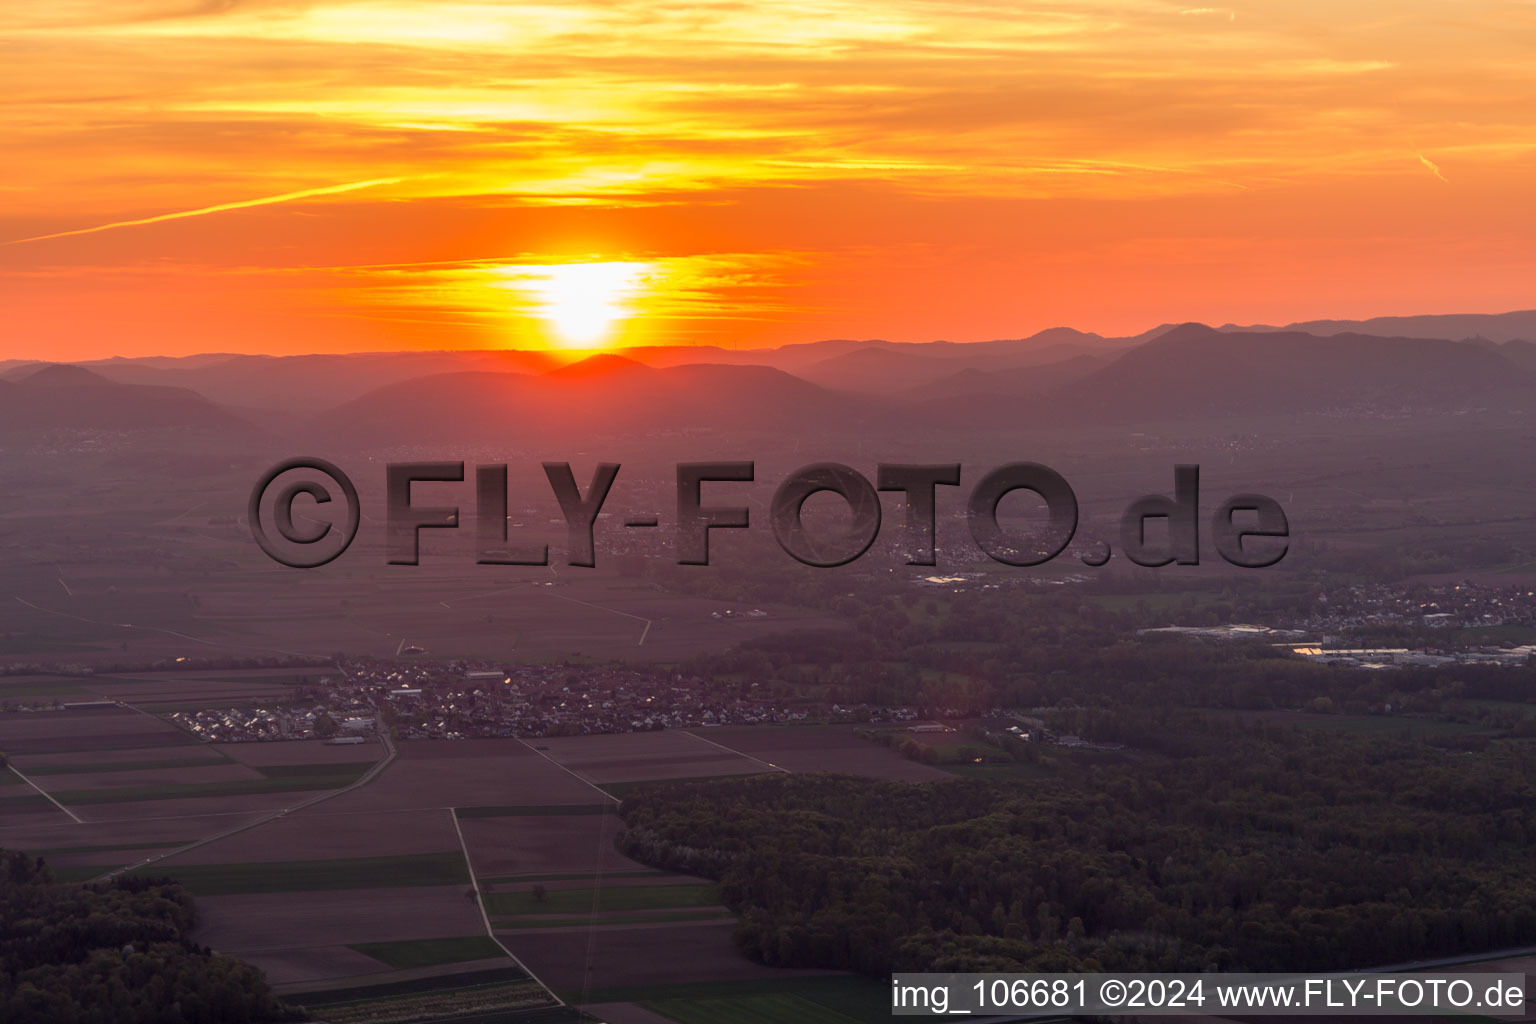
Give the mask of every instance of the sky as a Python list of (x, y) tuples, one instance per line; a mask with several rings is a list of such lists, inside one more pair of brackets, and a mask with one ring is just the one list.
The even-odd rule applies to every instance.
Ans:
[(1259, 0), (1209, 8), (1149, 0), (884, 0), (485, 2), (374, 0), (23, 0), (0, 9), (0, 303), (0, 358), (80, 359), (207, 352), (294, 352), (703, 344), (750, 348), (837, 337), (967, 341), (1024, 336), (1058, 324), (1121, 336), (1167, 322), (1247, 323), (1536, 308), (1536, 3), (1427, 0)]

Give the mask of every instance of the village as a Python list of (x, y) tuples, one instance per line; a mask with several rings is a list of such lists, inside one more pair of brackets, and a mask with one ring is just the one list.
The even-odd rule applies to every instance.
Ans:
[(291, 702), (269, 707), (220, 708), (170, 713), (169, 719), (203, 740), (225, 742), (320, 738), (338, 744), (357, 742), (382, 729), (398, 740), (568, 736), (757, 724), (791, 724), (801, 722), (913, 722), (920, 716), (917, 708), (860, 704), (811, 704), (778, 700), (756, 693), (759, 685), (621, 668), (562, 665), (505, 666), (481, 661), (343, 661), (337, 671), (321, 677)]

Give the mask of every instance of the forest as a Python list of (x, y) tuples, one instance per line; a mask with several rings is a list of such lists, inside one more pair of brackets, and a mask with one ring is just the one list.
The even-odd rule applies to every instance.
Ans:
[(725, 902), (741, 915), (736, 939), (747, 954), (767, 964), (863, 971), (1270, 971), (1350, 968), (1536, 943), (1536, 880), (1528, 870), (1536, 828), (1536, 744), (1516, 738), (1491, 740), (1475, 751), (1451, 750), (1417, 739), (1349, 736), (1194, 716), (1165, 723), (1181, 737), (1172, 754), (1034, 779), (967, 779), (913, 785), (837, 775), (781, 775), (651, 786), (626, 795), (622, 850), (647, 864), (716, 878)]
[(196, 919), (193, 903), (186, 890), (166, 879), (127, 877), (96, 885), (58, 884), (44, 861), (20, 852), (0, 850), (0, 1020), (46, 1024), (258, 1024), (305, 1019), (303, 1014), (278, 1001), (258, 970), (232, 957), (214, 954), (187, 939)]
[[(1372, 671), (1309, 662), (1270, 640), (1212, 641), (1137, 631), (1158, 626), (1251, 622), (1290, 627), (1363, 580), (1358, 574), (1309, 572), (1250, 581), (1107, 576), (1058, 587), (996, 573), (988, 586), (892, 589), (878, 574), (786, 568), (733, 572), (727, 557), (720, 572), (694, 577), (652, 568), (670, 584), (726, 600), (791, 603), (825, 610), (848, 627), (763, 636), (688, 665), (702, 676), (749, 681), (777, 696), (907, 707), (960, 726), (956, 737), (933, 746), (901, 728), (875, 723), (856, 734), (954, 774), (952, 781), (916, 784), (827, 775), (783, 775), (642, 787), (626, 793), (621, 849), (649, 865), (710, 876), (740, 918), (737, 939), (749, 956), (772, 965), (890, 971), (1300, 970), (1380, 965), (1536, 943), (1536, 880), (1528, 870), (1536, 829), (1536, 666), (1457, 664)], [(1354, 642), (1430, 648), (1479, 641), (1408, 617), (1363, 629)], [(1095, 756), (1019, 740), (1003, 731), (1018, 715), (1102, 746)]]

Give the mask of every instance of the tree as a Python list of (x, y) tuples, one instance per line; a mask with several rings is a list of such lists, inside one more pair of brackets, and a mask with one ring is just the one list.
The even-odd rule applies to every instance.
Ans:
[(546, 897), (547, 893), (546, 887), (542, 884), (535, 884), (530, 891), (535, 903), (543, 903)]
[(339, 730), (339, 726), (331, 715), (327, 711), (322, 711), (315, 716), (313, 724), (313, 730), (318, 737), (327, 738), (335, 735)]

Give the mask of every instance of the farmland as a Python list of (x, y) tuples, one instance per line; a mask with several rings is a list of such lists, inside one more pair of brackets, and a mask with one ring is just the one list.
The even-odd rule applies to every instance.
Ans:
[(890, 1019), (887, 990), (881, 982), (847, 975), (802, 976), (741, 981), (644, 984), (591, 991), (594, 1012), (612, 1011), (608, 1019), (620, 1024), (632, 1019), (623, 1015), (632, 1008), (653, 1016), (631, 1018), (638, 1024), (661, 1020), (690, 1024), (796, 1024), (803, 1021), (821, 1024), (853, 1024)]
[(606, 913), (621, 911), (706, 907), (717, 905), (718, 895), (713, 886), (704, 884), (686, 885), (653, 884), (592, 888), (557, 888), (544, 891), (529, 890), (492, 894), (486, 898), (487, 910), (495, 917), (516, 915)]
[(605, 736), (545, 738), (533, 742), (536, 749), (570, 772), (596, 785), (615, 783), (756, 773), (774, 769), (758, 759), (724, 747), (692, 732), (676, 730), (639, 732)]
[(350, 947), (392, 967), (404, 969), (498, 958), (502, 951), (484, 934), (465, 937), (416, 940), (401, 942), (363, 943)]
[(252, 893), (296, 892), (462, 885), (469, 882), (461, 856), (453, 853), (357, 858), (339, 858), (317, 861), (288, 860), (242, 864), (236, 863), (185, 865), (172, 860), (161, 865), (162, 870), (198, 896)]
[[(138, 696), (149, 705), (53, 709), (57, 695), (37, 695), (48, 707), (0, 718), (13, 767), (0, 774), (0, 844), (44, 855), (63, 879), (83, 879), (126, 866), (178, 880), (199, 902), (197, 940), (261, 968), (280, 993), (341, 1021), (383, 1012), (402, 1016), (469, 1008), (555, 1007), (544, 985), (582, 999), (583, 988), (701, 982), (765, 983), (826, 974), (773, 970), (745, 960), (732, 943), (735, 920), (706, 879), (648, 869), (617, 852), (617, 794), (659, 780), (723, 777), (829, 767), (886, 777), (925, 770), (838, 727), (683, 730), (592, 736), (328, 745), (315, 740), (233, 743), (199, 741), (156, 714), (180, 706), (205, 685), (219, 700), (289, 698), (302, 678), (271, 672), (157, 679), (151, 674), (78, 681), (87, 701), (99, 692)], [(627, 1001), (628, 1013), (686, 1021), (710, 1014), (794, 1014), (831, 1024), (846, 1018), (799, 993), (739, 994), (682, 1002), (657, 997), (646, 1009)], [(33, 693), (50, 687), (46, 678), (21, 677)]]

